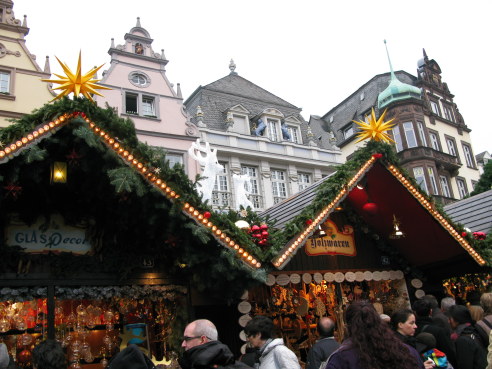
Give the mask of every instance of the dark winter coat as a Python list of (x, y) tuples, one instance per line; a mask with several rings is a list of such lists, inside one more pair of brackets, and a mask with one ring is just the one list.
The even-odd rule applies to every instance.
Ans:
[(457, 363), (455, 367), (459, 369), (484, 369), (487, 365), (487, 356), (486, 352), (479, 343), (475, 341), (472, 337), (478, 334), (474, 327), (470, 325), (462, 324), (457, 327), (456, 332), (458, 334), (458, 338), (454, 341), (456, 350), (456, 357)]
[(109, 364), (108, 369), (151, 369), (155, 368), (155, 366), (149, 357), (148, 357), (139, 349), (137, 345), (131, 344), (117, 354), (111, 360)]
[[(352, 347), (350, 340), (346, 340), (331, 356), (325, 369), (364, 369), (361, 365), (359, 360), (359, 356), (356, 348)], [(412, 355), (416, 358), (419, 365), (418, 369), (424, 369), (424, 366), (420, 356), (415, 349), (407, 345)]]
[(415, 336), (422, 332), (430, 333), (435, 337), (436, 341), (436, 348), (446, 354), (447, 358), (452, 365), (456, 367), (456, 356), (455, 349), (450, 337), (446, 333), (445, 329), (435, 324), (434, 320), (430, 317), (417, 317), (416, 320), (417, 329), (415, 333)]
[(183, 356), (179, 359), (179, 363), (182, 369), (207, 369), (216, 368), (239, 369), (250, 369), (252, 368), (243, 363), (238, 361), (235, 361), (234, 356), (227, 346), (218, 341), (211, 341), (201, 345), (193, 347), (183, 353)]
[(332, 337), (326, 337), (317, 341), (312, 347), (307, 356), (306, 369), (319, 369), (322, 362), (327, 360), (329, 357), (341, 345)]

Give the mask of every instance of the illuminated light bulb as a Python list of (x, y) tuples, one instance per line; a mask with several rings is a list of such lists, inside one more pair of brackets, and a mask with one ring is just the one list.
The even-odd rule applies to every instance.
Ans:
[(25, 137), (22, 138), (22, 143), (26, 144), (28, 141), (29, 140)]
[(195, 208), (194, 210), (194, 207), (190, 206), (189, 208), (189, 212), (191, 213), (194, 212)]
[(137, 165), (138, 168), (141, 169), (143, 168), (143, 164), (139, 162)]
[(17, 149), (17, 146), (15, 144), (11, 144), (10, 147), (11, 150), (13, 151)]
[(108, 139), (110, 140), (108, 141), (110, 145), (113, 145), (115, 141), (115, 140), (111, 138), (112, 139)]
[(50, 128), (48, 124), (44, 125), (43, 127), (45, 131), (49, 131)]
[(99, 134), (100, 134), (101, 137), (106, 135), (106, 133), (105, 132), (101, 130)]
[(249, 256), (249, 252), (248, 254), (246, 251), (243, 253), (243, 257), (245, 257), (245, 258)]
[(241, 254), (245, 251), (241, 248), (239, 248), (238, 251), (239, 254)]
[(34, 139), (33, 135), (32, 134), (28, 134), (27, 139), (30, 141)]
[(226, 237), (225, 240), (225, 242), (229, 243), (230, 239), (230, 237)]
[(131, 161), (132, 159), (133, 161), (134, 156), (130, 154), (129, 156), (128, 154), (127, 160)]
[(167, 187), (166, 183), (162, 182), (164, 183), (161, 183), (160, 187), (162, 188), (160, 189), (165, 189)]
[(261, 267), (261, 263), (259, 262), (257, 262), (256, 265), (257, 268), (260, 268)]
[(132, 161), (133, 165), (137, 165), (139, 163), (138, 160), (135, 159)]
[(4, 157), (5, 156), (5, 152), (4, 151), (0, 151), (0, 157)]
[(252, 257), (251, 256), (251, 261), (250, 259), (251, 264), (255, 265), (257, 262), (257, 260)]
[(214, 232), (217, 230), (217, 226), (213, 225), (211, 229), (212, 229), (213, 233)]
[(123, 153), (123, 156), (127, 157), (129, 154), (129, 152), (125, 150)]
[(203, 220), (203, 215), (201, 214), (199, 214), (198, 217), (199, 220)]
[(198, 216), (199, 213), (196, 209), (193, 213), (194, 216)]
[(64, 122), (65, 120), (65, 116), (62, 116), (59, 118), (60, 122)]
[(147, 168), (145, 167), (142, 168), (142, 173), (145, 173), (147, 170)]
[(185, 210), (186, 209), (190, 207), (190, 204), (189, 203), (185, 203), (184, 206)]
[(216, 235), (220, 236), (222, 233), (223, 232), (219, 229), (218, 229), (215, 231)]
[(118, 142), (115, 142), (113, 146), (116, 150), (120, 145)]
[(284, 260), (284, 256), (282, 256), (279, 260), (280, 263), (283, 263), (285, 259)]
[(100, 128), (96, 126), (94, 126), (94, 130), (96, 133), (100, 131)]
[(91, 123), (90, 119), (86, 118), (85, 120), (87, 123)]
[(160, 185), (162, 182), (162, 180), (161, 179), (157, 179), (156, 184)]
[(50, 128), (54, 128), (55, 127), (55, 123), (53, 122), (49, 122), (49, 126)]
[(16, 144), (17, 147), (21, 147), (23, 145), (22, 141), (17, 141)]
[(204, 225), (207, 225), (207, 219), (203, 217), (201, 220)]
[(239, 245), (235, 244), (234, 247), (235, 250), (238, 250), (239, 249)]
[(167, 193), (171, 192), (171, 188), (170, 187), (166, 187), (165, 192), (166, 190), (166, 194)]
[(230, 242), (229, 240), (229, 245), (230, 247), (234, 247), (235, 246), (235, 242), (231, 240)]
[(4, 150), (7, 155), (11, 153), (11, 149), (8, 147), (7, 146)]

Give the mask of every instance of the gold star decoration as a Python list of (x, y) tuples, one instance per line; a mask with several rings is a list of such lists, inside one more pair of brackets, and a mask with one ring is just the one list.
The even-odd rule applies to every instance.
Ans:
[(366, 139), (371, 139), (377, 141), (383, 141), (387, 143), (394, 143), (393, 139), (385, 132), (390, 130), (395, 124), (390, 124), (395, 118), (389, 120), (385, 122), (384, 119), (387, 111), (386, 109), (377, 121), (376, 119), (375, 112), (373, 107), (370, 117), (369, 115), (369, 122), (367, 123), (363, 121), (352, 121), (358, 125), (361, 131), (356, 135), (360, 138), (356, 142), (362, 141)]
[(66, 76), (55, 74), (53, 74), (61, 79), (57, 80), (48, 80), (44, 79), (41, 81), (52, 83), (61, 84), (54, 90), (63, 90), (52, 101), (59, 99), (73, 92), (75, 96), (79, 96), (81, 94), (94, 103), (91, 94), (102, 96), (104, 96), (95, 90), (100, 89), (105, 89), (110, 90), (111, 88), (106, 87), (96, 84), (101, 80), (93, 78), (96, 73), (103, 65), (93, 68), (85, 74), (81, 74), (81, 53), (79, 53), (78, 63), (76, 73), (73, 73), (67, 65), (56, 58), (65, 72)]

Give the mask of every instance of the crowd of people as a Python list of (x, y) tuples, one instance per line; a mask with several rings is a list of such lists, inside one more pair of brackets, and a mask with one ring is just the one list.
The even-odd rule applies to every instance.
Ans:
[[(397, 310), (390, 316), (378, 313), (369, 301), (356, 301), (349, 305), (345, 312), (345, 339), (340, 343), (335, 338), (336, 322), (328, 317), (319, 318), (317, 325), (318, 339), (309, 350), (304, 369), (385, 369), (389, 368), (410, 369), (452, 368), (457, 369), (492, 369), (492, 293), (485, 293), (470, 302), (468, 306), (457, 304), (452, 297), (444, 297), (439, 304), (435, 296), (427, 295), (413, 303), (412, 309)], [(296, 355), (281, 338), (274, 338), (275, 327), (271, 319), (265, 316), (255, 316), (244, 328), (248, 343), (248, 350), (237, 361), (229, 348), (219, 341), (217, 328), (211, 321), (204, 319), (195, 320), (187, 325), (183, 333), (181, 345), (184, 351), (178, 362), (182, 369), (300, 369), (301, 365)], [(64, 352), (60, 344), (53, 340), (46, 340), (36, 346), (32, 353), (34, 369), (66, 369), (67, 365)], [(153, 362), (135, 345), (130, 345), (110, 360), (109, 369), (155, 369)], [(0, 369), (16, 367), (3, 342), (0, 346)]]

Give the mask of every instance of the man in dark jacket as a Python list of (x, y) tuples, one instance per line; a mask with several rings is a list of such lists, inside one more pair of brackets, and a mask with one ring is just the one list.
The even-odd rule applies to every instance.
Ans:
[(430, 333), (436, 338), (436, 348), (446, 354), (447, 357), (453, 366), (455, 366), (456, 360), (456, 354), (455, 349), (450, 337), (446, 333), (444, 329), (436, 324), (431, 317), (432, 315), (431, 303), (428, 300), (422, 299), (414, 302), (413, 309), (415, 311), (417, 328), (415, 332), (415, 336), (422, 332)]
[(308, 354), (307, 358), (306, 369), (319, 369), (322, 362), (326, 361), (329, 357), (340, 345), (334, 338), (335, 322), (331, 319), (327, 317), (322, 317), (318, 322), (317, 326), (317, 330), (319, 335), (319, 339), (312, 347)]
[(154, 369), (155, 366), (149, 357), (147, 357), (135, 344), (131, 344), (114, 356), (110, 361), (108, 369)]
[(202, 319), (191, 322), (185, 329), (182, 346), (185, 350), (182, 357), (178, 360), (182, 369), (209, 369), (216, 368), (239, 369), (252, 369), (244, 363), (234, 360), (234, 356), (228, 347), (217, 340), (218, 336), (217, 330), (214, 324), (208, 320)]

